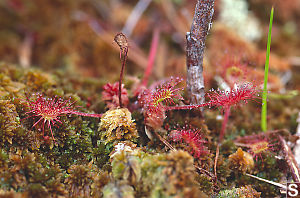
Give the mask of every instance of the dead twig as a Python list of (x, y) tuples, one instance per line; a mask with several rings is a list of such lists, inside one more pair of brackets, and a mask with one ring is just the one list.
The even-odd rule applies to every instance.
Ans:
[(164, 0), (160, 2), (162, 6), (162, 8), (166, 16), (170, 23), (179, 35), (177, 39), (176, 37), (176, 42), (178, 42), (184, 51), (185, 47), (185, 43), (184, 36), (188, 27), (187, 22), (186, 20), (182, 20), (182, 16), (181, 18), (178, 14), (178, 12), (174, 6), (174, 3), (170, 0)]
[(29, 68), (31, 63), (32, 54), (32, 50), (34, 42), (33, 36), (32, 33), (27, 33), (26, 32), (25, 37), (19, 48), (19, 61), (20, 65), (24, 68)]
[(286, 185), (285, 185), (275, 182), (261, 178), (247, 173), (246, 174), (244, 174), (248, 176), (264, 182), (274, 185), (281, 188), (286, 189)]
[[(300, 163), (300, 140), (299, 138), (296, 142), (294, 147), (293, 150), (295, 157), (296, 160), (299, 165)], [(295, 135), (299, 137), (300, 137), (300, 113), (299, 111), (298, 116), (297, 120), (296, 120), (298, 124)]]
[(205, 44), (206, 37), (211, 26), (211, 22), (214, 11), (214, 0), (198, 0), (196, 5), (195, 12), (193, 20), (191, 27), (190, 32), (188, 32), (186, 36), (187, 44), (186, 52), (187, 66), (187, 89), (189, 97), (191, 104), (199, 104), (204, 103), (204, 99), (205, 93), (204, 89), (203, 66), (203, 59)]
[(140, 18), (151, 2), (153, 0), (139, 0), (139, 2), (138, 2), (128, 18), (125, 25), (122, 30), (125, 34), (129, 36), (131, 35), (133, 30)]
[(214, 163), (214, 170), (215, 178), (217, 178), (217, 163), (219, 155), (219, 143), (216, 150), (216, 155)]
[[(114, 40), (118, 45), (120, 48), (120, 58), (122, 62), (121, 70), (120, 74), (119, 83), (119, 90), (118, 94), (119, 98), (119, 105), (121, 109), (122, 107), (122, 100), (121, 93), (123, 76), (126, 63), (128, 50), (128, 42), (126, 37), (125, 34), (121, 33), (118, 33), (114, 38)], [(123, 60), (122, 58), (123, 55)]]
[(159, 140), (164, 144), (166, 145), (164, 146), (166, 146), (171, 150), (175, 150), (173, 151), (177, 150), (166, 140), (162, 137), (161, 137), (155, 130), (154, 133)]
[(290, 148), (287, 144), (285, 140), (280, 135), (278, 136), (282, 146), (286, 161), (290, 169), (294, 182), (298, 182), (300, 181), (300, 177), (299, 175), (300, 171), (296, 160)]

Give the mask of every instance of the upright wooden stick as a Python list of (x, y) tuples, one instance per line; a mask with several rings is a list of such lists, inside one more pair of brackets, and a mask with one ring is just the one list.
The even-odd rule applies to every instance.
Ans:
[(198, 0), (196, 5), (195, 12), (190, 32), (187, 32), (186, 38), (187, 42), (186, 54), (187, 68), (187, 89), (191, 104), (199, 104), (204, 103), (204, 99), (205, 93), (204, 89), (203, 66), (203, 59), (205, 44), (206, 37), (211, 26), (211, 22), (214, 11), (214, 0)]

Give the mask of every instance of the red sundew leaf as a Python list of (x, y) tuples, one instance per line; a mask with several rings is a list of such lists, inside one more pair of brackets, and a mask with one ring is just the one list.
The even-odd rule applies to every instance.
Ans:
[(29, 108), (29, 110), (25, 114), (29, 116), (24, 119), (26, 119), (34, 117), (39, 119), (35, 122), (32, 127), (37, 127), (39, 123), (42, 123), (43, 136), (44, 136), (45, 126), (49, 128), (53, 139), (55, 142), (54, 134), (53, 136), (52, 126), (57, 125), (55, 126), (60, 127), (56, 124), (58, 123), (62, 124), (60, 117), (67, 114), (74, 114), (82, 116), (95, 117), (101, 117), (101, 114), (92, 114), (79, 112), (74, 110), (74, 103), (77, 101), (71, 102), (70, 103), (71, 98), (70, 98), (66, 100), (60, 97), (48, 98), (39, 93), (31, 95), (35, 96), (30, 99), (26, 95), (27, 100), (25, 101), (29, 104), (23, 104)]
[(151, 90), (147, 89), (141, 94), (140, 94), (138, 98), (140, 106), (142, 106), (145, 119), (145, 124), (153, 128), (157, 128), (161, 127), (165, 118), (165, 113), (166, 107), (162, 104), (175, 104), (174, 99), (178, 99), (181, 100), (183, 99), (179, 92), (184, 88), (176, 88), (176, 86), (183, 80), (180, 78), (175, 78), (171, 77), (170, 80), (167, 81), (157, 86), (154, 90), (150, 91)]
[(27, 119), (31, 117), (35, 117), (40, 118), (35, 122), (32, 127), (36, 127), (40, 122), (44, 123), (42, 124), (43, 136), (44, 134), (44, 129), (46, 124), (49, 129), (50, 129), (53, 140), (55, 141), (52, 130), (52, 126), (56, 125), (57, 122), (62, 123), (60, 120), (60, 116), (68, 114), (73, 112), (74, 110), (73, 104), (76, 102), (71, 103), (70, 100), (71, 99), (65, 100), (59, 97), (51, 98), (44, 97), (41, 93), (33, 94), (33, 96), (36, 96), (30, 99), (27, 96), (27, 103), (29, 104), (24, 105), (29, 108), (29, 111), (24, 114), (31, 115), (25, 118)]
[(245, 83), (229, 91), (219, 91), (221, 90), (214, 91), (207, 93), (207, 97), (210, 99), (209, 104), (210, 102), (210, 106), (222, 107), (224, 109), (233, 106), (235, 106), (241, 103), (246, 103), (250, 100), (254, 100), (255, 102), (255, 99), (259, 98), (258, 95), (259, 92), (256, 86), (251, 83)]
[(198, 129), (192, 128), (188, 126), (185, 126), (185, 127), (174, 130), (170, 133), (169, 137), (170, 137), (172, 141), (177, 142), (185, 143), (187, 147), (187, 149), (195, 158), (199, 158), (205, 154), (209, 153), (208, 152), (208, 149), (203, 144), (207, 142), (201, 138), (201, 131)]
[(173, 78), (173, 77), (168, 81), (167, 81), (161, 85), (158, 86), (152, 93), (151, 98), (152, 96), (151, 101), (154, 106), (157, 106), (158, 104), (163, 102), (167, 104), (175, 104), (174, 99), (183, 100), (182, 96), (180, 95), (179, 91), (183, 90), (183, 88), (174, 88), (183, 80), (180, 78)]
[[(112, 83), (107, 83), (107, 84), (103, 86), (102, 96), (102, 100), (106, 103), (108, 108), (111, 109), (120, 106), (119, 101), (118, 95), (119, 91), (119, 82), (118, 82), (111, 84)], [(129, 102), (127, 90), (124, 88), (124, 84), (122, 84), (121, 89), (121, 93), (122, 101), (123, 105), (127, 106)]]
[(271, 144), (269, 140), (266, 138), (261, 138), (263, 139), (258, 139), (249, 143), (249, 151), (253, 156), (253, 157), (257, 162), (258, 158), (263, 159), (262, 155), (265, 154), (270, 154), (275, 150), (274, 145), (275, 147), (275, 144)]
[(228, 83), (232, 86), (237, 82), (240, 81), (244, 81), (249, 78), (248, 68), (248, 64), (243, 61), (243, 57), (241, 56), (234, 57), (230, 56), (229, 57), (228, 54), (223, 57), (222, 57), (219, 64), (217, 64), (217, 71), (222, 78)]
[(183, 80), (180, 78), (175, 78), (171, 77), (171, 79), (159, 85), (152, 91), (148, 89), (146, 89), (143, 93), (139, 95), (138, 100), (139, 98), (139, 103), (144, 109), (144, 111), (148, 111), (152, 112), (161, 111), (160, 108), (165, 108), (163, 104), (163, 103), (170, 104), (175, 104), (174, 99), (182, 100), (183, 99), (179, 92), (184, 88), (176, 88), (176, 86)]
[(273, 140), (266, 136), (268, 135), (265, 134), (253, 134), (255, 135), (251, 135), (238, 138), (235, 142), (238, 146), (239, 145), (249, 148), (248, 151), (253, 157), (256, 161), (260, 158), (262, 161), (263, 159), (263, 155), (269, 155), (273, 153), (278, 145), (274, 139)]

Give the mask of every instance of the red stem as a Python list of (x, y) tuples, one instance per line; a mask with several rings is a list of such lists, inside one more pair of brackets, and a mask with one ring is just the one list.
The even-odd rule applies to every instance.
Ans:
[(119, 85), (119, 94), (118, 92), (119, 98), (119, 103), (121, 109), (123, 105), (122, 104), (122, 100), (121, 95), (122, 89), (121, 91), (122, 87), (122, 83), (124, 70), (127, 58), (128, 48), (129, 47), (125, 47), (123, 51), (122, 49), (123, 55), (122, 66), (120, 74)]
[(224, 111), (225, 111), (224, 114), (224, 120), (223, 118), (222, 126), (219, 138), (219, 139), (220, 144), (223, 140), (225, 134), (228, 121), (228, 120), (230, 113), (230, 107), (226, 107)]
[(92, 117), (101, 118), (102, 114), (96, 114), (84, 113), (75, 111), (71, 111), (67, 113), (83, 116), (90, 117)]
[(179, 110), (190, 109), (194, 109), (202, 107), (208, 106), (212, 103), (207, 102), (209, 103), (205, 103), (197, 105), (191, 105), (175, 106), (164, 106), (164, 107), (166, 111), (173, 110)]
[(146, 87), (148, 83), (149, 77), (152, 72), (155, 59), (157, 51), (158, 44), (160, 36), (160, 32), (158, 28), (155, 28), (154, 32), (153, 33), (153, 38), (151, 44), (149, 55), (148, 57), (148, 61), (146, 69), (144, 73), (144, 77), (142, 83), (142, 85)]

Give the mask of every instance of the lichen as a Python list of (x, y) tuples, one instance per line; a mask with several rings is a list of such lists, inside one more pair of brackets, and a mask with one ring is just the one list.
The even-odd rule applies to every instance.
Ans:
[(242, 37), (250, 41), (257, 40), (261, 37), (261, 30), (259, 26), (259, 23), (257, 19), (248, 9), (247, 1), (241, 0), (222, 0), (221, 3), (220, 18), (221, 22), (227, 25), (232, 28)]
[(132, 185), (136, 185), (140, 182), (141, 178), (141, 170), (140, 159), (137, 157), (133, 155), (128, 154), (124, 151), (114, 156), (112, 163), (112, 173), (114, 178), (118, 180), (123, 180), (128, 182), (128, 184)]

